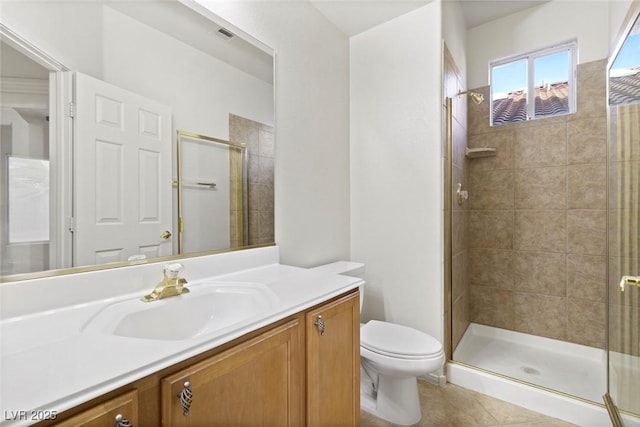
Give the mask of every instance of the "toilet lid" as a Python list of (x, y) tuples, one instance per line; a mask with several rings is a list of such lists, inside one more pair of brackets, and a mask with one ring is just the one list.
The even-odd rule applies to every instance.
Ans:
[(371, 320), (362, 327), (360, 331), (360, 337), (361, 345), (371, 351), (385, 354), (389, 354), (407, 357), (430, 356), (442, 352), (442, 346), (436, 339), (429, 335), (418, 330), (409, 327), (391, 323)]

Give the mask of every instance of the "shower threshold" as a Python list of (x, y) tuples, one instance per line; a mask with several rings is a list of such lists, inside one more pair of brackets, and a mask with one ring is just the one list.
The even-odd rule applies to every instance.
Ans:
[(453, 354), (453, 360), (502, 375), (591, 401), (601, 403), (602, 397), (606, 390), (606, 375), (607, 369), (606, 352), (602, 349), (507, 330), (478, 324), (471, 323)]

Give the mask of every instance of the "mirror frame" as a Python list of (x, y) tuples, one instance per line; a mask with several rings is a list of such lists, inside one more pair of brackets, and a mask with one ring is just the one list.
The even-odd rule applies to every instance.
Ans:
[[(257, 248), (275, 246), (275, 238), (274, 242), (231, 248), (218, 249), (182, 254), (177, 254), (140, 260), (128, 261), (46, 270), (35, 272), (14, 274), (0, 277), (0, 284), (52, 277), (140, 265), (160, 263), (175, 260), (179, 260), (217, 254)], [(274, 117), (275, 119), (276, 75), (276, 50), (229, 22), (201, 4), (193, 0), (175, 0), (217, 25), (223, 27), (253, 46), (272, 56), (273, 60), (273, 97)], [(47, 53), (5, 25), (0, 21), (0, 35), (13, 47), (17, 47), (31, 59), (53, 72), (69, 72), (73, 70), (63, 64)], [(60, 89), (60, 82), (56, 82), (56, 89)], [(278, 133), (276, 129), (274, 136)], [(60, 95), (56, 93), (56, 98)]]

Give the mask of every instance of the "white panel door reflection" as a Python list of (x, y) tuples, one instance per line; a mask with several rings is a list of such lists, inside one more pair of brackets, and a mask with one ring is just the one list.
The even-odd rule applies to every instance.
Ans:
[(88, 265), (124, 261), (133, 256), (158, 257), (172, 254), (172, 240), (160, 237), (165, 230), (172, 230), (171, 109), (152, 100), (81, 73), (75, 73), (76, 107), (74, 153), (74, 266)]

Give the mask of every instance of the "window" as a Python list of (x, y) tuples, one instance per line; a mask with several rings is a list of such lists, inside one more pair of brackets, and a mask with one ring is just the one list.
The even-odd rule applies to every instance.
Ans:
[(8, 160), (8, 191), (9, 213), (9, 225), (8, 229), (9, 243), (21, 243), (43, 241), (49, 241), (49, 160), (43, 160), (10, 156)]
[(492, 62), (490, 66), (491, 106), (491, 125), (498, 125), (571, 113), (575, 111), (575, 87), (576, 43), (572, 42)]
[(609, 101), (610, 105), (617, 105), (640, 102), (640, 18), (637, 18), (634, 24), (617, 53), (609, 71)]

